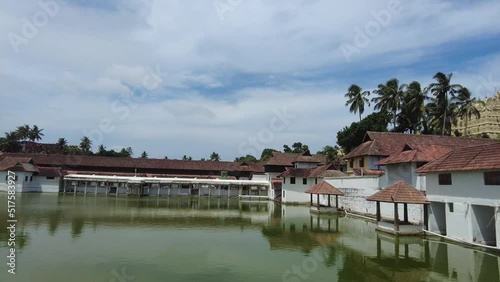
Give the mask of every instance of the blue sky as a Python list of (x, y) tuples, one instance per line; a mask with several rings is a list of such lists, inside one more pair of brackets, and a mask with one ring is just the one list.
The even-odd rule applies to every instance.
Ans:
[[(67, 1), (44, 0), (40, 1), (9, 1), (0, 7), (0, 33), (4, 35), (0, 41), (0, 91), (4, 107), (0, 119), (0, 128), (4, 133), (22, 124), (36, 124), (45, 130), (44, 142), (54, 142), (60, 137), (66, 137), (70, 143), (77, 144), (82, 136), (89, 135), (94, 142), (94, 148), (103, 143), (109, 150), (131, 145), (137, 157), (144, 149), (152, 157), (180, 158), (185, 154), (197, 159), (206, 158), (215, 150), (227, 161), (248, 153), (259, 155), (263, 148), (277, 148), (298, 141), (308, 144), (313, 151), (335, 144), (337, 131), (357, 120), (357, 116), (349, 113), (343, 96), (350, 84), (355, 83), (369, 91), (394, 76), (405, 84), (415, 80), (427, 85), (437, 71), (454, 73), (454, 81), (470, 88), (477, 97), (491, 96), (496, 89), (500, 91), (500, 27), (497, 21), (500, 1), (417, 1), (399, 0), (334, 2), (325, 0), (305, 1), (226, 0), (204, 1), (113, 1)], [(357, 51), (349, 54), (346, 48)]]

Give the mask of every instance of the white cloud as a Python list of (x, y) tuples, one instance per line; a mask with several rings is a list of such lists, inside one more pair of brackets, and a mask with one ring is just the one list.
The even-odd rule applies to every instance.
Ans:
[[(363, 29), (373, 18), (373, 14), (386, 8), (389, 0), (345, 2), (325, 1), (244, 1), (226, 14), (221, 22), (211, 0), (198, 2), (148, 0), (119, 4), (106, 8), (66, 5), (26, 44), (19, 45), (19, 52), (15, 54), (6, 36), (0, 43), (2, 58), (0, 68), (0, 95), (16, 107), (5, 111), (0, 121), (0, 126), (5, 132), (22, 123), (37, 124), (46, 130), (44, 141), (51, 142), (64, 135), (72, 142), (77, 142), (86, 130), (98, 129), (102, 119), (111, 119), (114, 130), (103, 135), (103, 143), (109, 148), (117, 146), (132, 146), (136, 152), (148, 151), (152, 157), (179, 157), (186, 154), (199, 158), (217, 150), (228, 160), (239, 154), (238, 145), (268, 126), (274, 110), (285, 106), (297, 116), (290, 125), (276, 134), (268, 146), (280, 149), (283, 144), (301, 141), (315, 150), (335, 142), (337, 131), (358, 118), (348, 112), (343, 95), (349, 84), (356, 83), (368, 90), (392, 77), (398, 77), (403, 83), (418, 79), (425, 86), (437, 71), (454, 72), (456, 80), (482, 96), (488, 92), (480, 78), (500, 82), (499, 51), (491, 49), (466, 55), (455, 51), (472, 46), (481, 39), (498, 45), (499, 26), (496, 19), (500, 1), (469, 2), (460, 5), (450, 1), (401, 1), (402, 12), (392, 16), (390, 22), (348, 63), (339, 48), (342, 43), (353, 43), (356, 27)], [(23, 26), (22, 17), (30, 18), (39, 8), (36, 2), (10, 1), (0, 8), (0, 34), (21, 33)], [(139, 89), (147, 95), (145, 101), (135, 103), (125, 102), (131, 88)], [(144, 79), (153, 74), (157, 84), (147, 90), (144, 86)]]

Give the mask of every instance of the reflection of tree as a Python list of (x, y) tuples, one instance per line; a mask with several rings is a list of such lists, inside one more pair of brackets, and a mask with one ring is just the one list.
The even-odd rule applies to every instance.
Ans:
[(74, 216), (72, 220), (72, 224), (71, 226), (72, 230), (72, 234), (73, 238), (78, 238), (81, 233), (82, 232), (85, 221), (86, 220), (82, 217)]
[(24, 249), (25, 246), (29, 245), (30, 241), (30, 239), (29, 234), (24, 231), (24, 229), (20, 229), (22, 230), (16, 234), (16, 247), (21, 250)]
[(49, 233), (52, 237), (55, 233), (55, 232), (57, 229), (62, 216), (62, 210), (55, 210), (57, 211), (49, 212), (47, 216), (48, 218), (48, 225)]

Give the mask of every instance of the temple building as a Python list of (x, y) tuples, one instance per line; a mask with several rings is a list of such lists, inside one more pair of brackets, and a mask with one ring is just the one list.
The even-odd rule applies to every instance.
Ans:
[(462, 135), (467, 136), (478, 136), (484, 134), (488, 134), (489, 138), (495, 139), (500, 138), (500, 91), (497, 94), (484, 100), (485, 105), (477, 104), (476, 106), (480, 111), (480, 117), (479, 119), (474, 116), (467, 120), (459, 118), (456, 126), (453, 127), (452, 131), (458, 130)]

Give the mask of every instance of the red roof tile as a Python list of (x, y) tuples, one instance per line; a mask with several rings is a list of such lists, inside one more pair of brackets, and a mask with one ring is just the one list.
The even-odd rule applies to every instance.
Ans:
[(429, 145), (413, 144), (411, 145), (407, 144), (402, 152), (396, 153), (376, 163), (376, 165), (385, 165), (402, 163), (417, 162), (429, 162), (435, 160), (449, 152), (454, 148), (451, 146), (435, 145), (433, 144)]
[(496, 143), (496, 141), (491, 139), (460, 137), (456, 137), (432, 135), (420, 135), (399, 133), (387, 132), (376, 132), (368, 131), (365, 138), (365, 142), (352, 150), (352, 151), (344, 157), (347, 159), (362, 156), (389, 156), (402, 151), (406, 144), (432, 145), (436, 145), (456, 147), (463, 147), (476, 145)]
[(9, 170), (14, 171), (23, 171), (36, 172), (38, 171), (34, 165), (33, 166), (32, 159), (29, 157), (24, 156), (22, 157), (15, 157), (7, 156), (2, 154), (0, 156), (4, 156), (4, 157), (0, 159), (0, 170), (3, 171)]
[(325, 175), (347, 176), (343, 173), (332, 169), (333, 165), (329, 164), (330, 165), (322, 165), (315, 168), (307, 168), (309, 169), (301, 168), (289, 168), (284, 172), (280, 175), (283, 177), (304, 177), (308, 178), (325, 177), (330, 177)]
[(373, 201), (395, 203), (423, 204), (428, 204), (429, 202), (424, 194), (409, 184), (401, 180), (399, 180), (393, 184), (374, 194), (366, 198), (367, 201)]
[(500, 143), (496, 143), (492, 144), (480, 146), (475, 146), (455, 149), (442, 157), (423, 166), (417, 170), (418, 173), (433, 172), (465, 171), (472, 170), (487, 170), (500, 169)]
[[(273, 152), (271, 157), (265, 165), (289, 166), (293, 166), (293, 162), (294, 162), (304, 153), (291, 153)], [(317, 155), (311, 155), (314, 162), (317, 162), (321, 164), (326, 164), (327, 160), (325, 156), (315, 154)]]
[(305, 193), (313, 194), (330, 195), (338, 195), (342, 196), (345, 194), (327, 182), (326, 181), (322, 181), (306, 190)]

